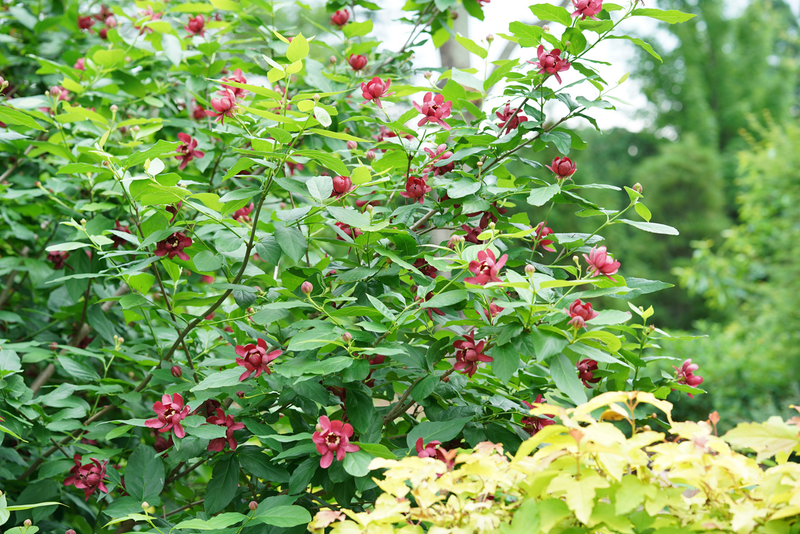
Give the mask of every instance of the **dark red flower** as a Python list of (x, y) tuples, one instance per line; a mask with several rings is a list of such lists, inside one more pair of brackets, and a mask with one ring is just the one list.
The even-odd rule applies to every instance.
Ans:
[(590, 389), (593, 387), (589, 384), (595, 384), (601, 381), (601, 377), (594, 377), (594, 372), (598, 370), (598, 364), (596, 361), (586, 357), (585, 359), (578, 361), (576, 365), (578, 370), (579, 377), (585, 386)]
[(193, 242), (191, 238), (180, 232), (176, 232), (157, 244), (155, 255), (160, 257), (167, 256), (172, 260), (176, 255), (180, 260), (188, 261), (191, 257), (183, 250), (186, 248), (191, 246)]
[(350, 16), (349, 12), (345, 9), (341, 10), (337, 10), (330, 18), (330, 23), (335, 26), (340, 27), (344, 26), (349, 20)]
[[(446, 314), (438, 308), (428, 307), (425, 309), (430, 320), (432, 321), (432, 314), (434, 313), (440, 316), (445, 316)], [(415, 297), (415, 300), (421, 302), (426, 302), (432, 299), (435, 296), (431, 290), (425, 297)], [(412, 293), (416, 294), (417, 287), (416, 285), (411, 288)]]
[(168, 440), (161, 436), (157, 436), (154, 444), (154, 448), (157, 453), (161, 453), (167, 450), (174, 445), (173, 438), (171, 434)]
[(172, 223), (175, 219), (182, 206), (182, 201), (179, 201), (178, 203), (174, 205), (170, 205), (165, 208), (165, 211), (172, 214), (172, 217), (169, 222)]
[(489, 308), (484, 310), (484, 313), (487, 319), (490, 321), (505, 309), (498, 306), (492, 302), (489, 307)]
[(245, 367), (246, 371), (239, 378), (240, 382), (250, 377), (254, 371), (257, 379), (262, 373), (271, 374), (270, 363), (282, 354), (281, 350), (277, 349), (267, 353), (267, 345), (266, 341), (262, 339), (258, 339), (257, 344), (237, 345), (235, 349), (236, 354), (241, 357), (236, 358), (236, 363), (241, 366)]
[(196, 150), (197, 144), (197, 140), (194, 139), (187, 134), (183, 133), (178, 133), (178, 138), (181, 142), (181, 145), (176, 149), (179, 154), (176, 158), (181, 161), (179, 168), (180, 170), (184, 170), (187, 165), (195, 158), (200, 159), (205, 156), (203, 151)]
[(587, 17), (597, 21), (596, 15), (603, 9), (603, 0), (571, 0), (575, 9), (571, 16), (576, 17), (580, 16), (581, 20), (585, 20)]
[(88, 30), (94, 25), (95, 21), (92, 16), (78, 16), (77, 20), (77, 24), (80, 30)]
[(228, 92), (219, 98), (212, 98), (210, 103), (214, 111), (206, 110), (205, 113), (209, 116), (216, 117), (218, 122), (224, 123), (224, 117), (232, 118), (234, 115), (238, 106), (236, 100), (234, 93)]
[(519, 124), (528, 121), (528, 118), (522, 114), (518, 108), (511, 108), (510, 103), (506, 103), (504, 110), (501, 112), (497, 110), (496, 115), (501, 121), (498, 128), (502, 129), (505, 128), (507, 133), (518, 128)]
[[(534, 416), (522, 417), (521, 422), (525, 430), (532, 436), (547, 426), (555, 424), (556, 423), (552, 419)], [(535, 399), (534, 404), (542, 403), (543, 399), (541, 393)], [(530, 409), (534, 408), (533, 404), (526, 401), (521, 401)]]
[(617, 273), (621, 265), (620, 261), (615, 261), (612, 257), (607, 254), (607, 249), (604, 245), (599, 247), (595, 246), (591, 250), (589, 255), (583, 254), (584, 259), (588, 262), (589, 266), (588, 272), (593, 276), (604, 275), (613, 281), (614, 279), (611, 275)]
[(81, 455), (75, 453), (74, 458), (75, 465), (70, 470), (70, 476), (66, 478), (64, 482), (65, 486), (73, 485), (79, 489), (83, 489), (85, 496), (85, 500), (88, 501), (90, 496), (98, 489), (105, 493), (109, 493), (104, 484), (104, 480), (106, 477), (106, 469), (107, 461), (101, 464), (96, 458), (90, 458), (91, 462), (84, 465), (81, 464)]
[[(223, 89), (216, 93), (224, 97), (227, 96), (227, 93), (232, 93), (235, 98), (242, 98), (247, 94), (247, 90), (243, 88), (233, 87), (228, 85), (222, 84)], [(232, 76), (228, 77), (223, 77), (221, 81), (228, 81), (240, 84), (246, 84), (247, 82), (246, 78), (244, 77), (241, 68), (236, 68)]]
[(206, 399), (193, 413), (193, 415), (199, 415), (206, 418), (210, 417), (215, 414), (216, 410), (221, 407), (221, 403), (215, 399)]
[(474, 331), (467, 335), (461, 336), (465, 339), (455, 341), (453, 345), (456, 350), (454, 369), (471, 377), (476, 373), (480, 362), (493, 362), (493, 357), (483, 354), (486, 344), (483, 340), (476, 345), (474, 338)]
[(107, 28), (103, 28), (98, 31), (98, 35), (101, 39), (106, 40), (107, 38), (107, 34), (108, 30)]
[(203, 38), (204, 34), (204, 26), (205, 20), (202, 14), (199, 14), (195, 17), (189, 19), (188, 23), (184, 29), (192, 35), (198, 35)]
[(437, 269), (429, 264), (424, 258), (418, 258), (413, 265), (425, 275), (431, 278), (436, 278), (438, 273)]
[(304, 165), (300, 163), (287, 162), (286, 165), (288, 169), (288, 174), (289, 176), (293, 176), (295, 172), (304, 170)]
[(332, 191), (330, 197), (336, 197), (338, 198), (350, 191), (352, 187), (352, 182), (350, 178), (345, 176), (333, 176), (332, 179)]
[[(696, 388), (703, 382), (703, 378), (695, 375), (693, 373), (699, 369), (698, 365), (692, 363), (692, 359), (687, 359), (682, 364), (680, 368), (673, 366), (676, 371), (676, 381), (680, 384), (684, 384)], [(687, 394), (692, 398), (695, 397), (691, 394)]]
[(441, 166), (434, 166), (438, 161), (445, 160), (451, 157), (453, 153), (447, 149), (446, 144), (441, 144), (437, 146), (435, 151), (429, 148), (424, 148), (425, 152), (429, 155), (430, 159), (428, 166), (425, 168), (425, 172), (433, 171), (434, 176), (440, 176), (452, 171), (455, 167), (455, 162), (451, 162)]
[(321, 416), (311, 440), (315, 443), (317, 450), (322, 456), (320, 460), (320, 467), (327, 469), (332, 463), (335, 456), (337, 461), (343, 461), (347, 452), (359, 452), (360, 447), (349, 442), (349, 438), (353, 435), (353, 428), (351, 425), (338, 420), (331, 421), (327, 416)]
[(555, 174), (561, 178), (568, 178), (576, 172), (576, 165), (567, 157), (556, 157), (553, 161), (551, 165), (545, 167), (549, 169)]
[(505, 264), (508, 258), (507, 254), (502, 255), (497, 261), (492, 250), (478, 251), (477, 259), (469, 262), (469, 270), (476, 276), (463, 279), (465, 282), (477, 285), (484, 285), (491, 282), (502, 282), (498, 275), (500, 270)]
[(63, 269), (65, 260), (70, 256), (69, 252), (65, 251), (53, 251), (48, 253), (46, 259), (53, 263), (53, 269), (58, 270)]
[(534, 249), (537, 246), (541, 246), (543, 250), (551, 252), (555, 252), (557, 250), (551, 246), (554, 242), (553, 240), (545, 239), (545, 237), (554, 233), (552, 229), (544, 226), (544, 222), (542, 222), (537, 225), (535, 234)]
[(598, 316), (600, 314), (593, 310), (592, 304), (588, 302), (582, 303), (580, 299), (577, 299), (569, 306), (568, 313), (571, 319), (568, 323), (576, 328), (582, 328), (586, 322)]
[(387, 93), (392, 81), (388, 77), (384, 82), (380, 77), (375, 77), (368, 82), (361, 82), (362, 97), (368, 101), (374, 101), (379, 108), (382, 108), (380, 98), (390, 96), (395, 93)]
[(401, 196), (415, 200), (422, 204), (424, 203), (424, 197), (427, 192), (433, 191), (431, 187), (427, 185), (427, 180), (425, 176), (421, 177), (409, 176), (406, 182), (405, 191), (401, 192)]
[(157, 418), (145, 420), (145, 427), (157, 429), (162, 433), (172, 431), (176, 437), (183, 438), (186, 434), (181, 422), (184, 418), (188, 416), (190, 411), (188, 406), (184, 406), (184, 402), (182, 396), (178, 393), (174, 393), (171, 398), (168, 394), (162, 395), (162, 400), (154, 403), (153, 409), (157, 415)]
[[(359, 236), (364, 233), (359, 229), (353, 229), (351, 226), (341, 222), (336, 222), (335, 225), (345, 234), (352, 239), (354, 239)], [(341, 236), (337, 235), (337, 240), (340, 240), (344, 241)]]
[[(113, 248), (117, 250), (120, 246), (124, 247), (127, 242), (125, 239), (119, 236), (112, 234)], [(130, 227), (128, 226), (122, 226), (119, 221), (115, 221), (115, 226), (114, 230), (121, 233), (131, 234)]]
[(360, 55), (355, 55), (351, 54), (348, 60), (349, 64), (354, 71), (359, 71), (365, 68), (368, 61), (366, 56)]
[(558, 82), (562, 84), (562, 81), (559, 73), (568, 70), (570, 67), (570, 63), (564, 59), (560, 57), (561, 53), (561, 49), (554, 49), (550, 52), (545, 53), (543, 45), (539, 45), (537, 50), (538, 62), (528, 61), (528, 63), (532, 64), (539, 69), (539, 73), (546, 73), (550, 75), (554, 75)]
[(235, 211), (232, 216), (233, 219), (240, 222), (250, 222), (250, 215), (254, 208), (254, 204), (252, 202), (247, 206), (243, 207)]
[(225, 415), (221, 408), (217, 408), (216, 415), (207, 418), (207, 423), (226, 427), (226, 437), (212, 439), (209, 443), (207, 449), (209, 451), (218, 452), (224, 449), (226, 441), (231, 450), (236, 450), (238, 444), (236, 440), (233, 436), (233, 432), (244, 428), (245, 424), (235, 421), (232, 415)]
[(432, 92), (428, 92), (424, 97), (421, 105), (415, 102), (413, 104), (415, 109), (423, 115), (423, 118), (418, 122), (418, 126), (422, 126), (429, 122), (440, 125), (446, 130), (450, 130), (452, 128), (443, 120), (451, 115), (452, 103), (451, 101), (444, 102), (444, 98), (440, 93), (434, 96)]
[(192, 117), (196, 120), (200, 120), (204, 119), (207, 115), (205, 108), (198, 104), (196, 104), (193, 109), (192, 113)]
[(465, 224), (461, 227), (468, 234), (464, 237), (466, 242), (477, 244), (481, 244), (485, 241), (478, 239), (478, 236), (485, 230), (479, 227), (473, 228)]

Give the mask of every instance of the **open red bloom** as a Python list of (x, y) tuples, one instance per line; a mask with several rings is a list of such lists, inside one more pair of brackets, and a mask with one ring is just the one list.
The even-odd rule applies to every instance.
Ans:
[(341, 10), (337, 10), (330, 18), (330, 24), (336, 26), (341, 27), (345, 25), (349, 20), (350, 16), (349, 12), (345, 9)]
[(441, 445), (441, 442), (434, 440), (425, 445), (421, 436), (417, 441), (415, 445), (418, 457), (421, 458), (436, 458), (438, 446)]
[(450, 158), (454, 152), (447, 150), (447, 144), (441, 144), (437, 146), (435, 151), (429, 148), (424, 149), (431, 159), (425, 170), (427, 172), (433, 171), (434, 176), (439, 176), (451, 171), (455, 168), (455, 163), (451, 162), (441, 166), (434, 166), (438, 162)]
[(578, 361), (576, 364), (578, 370), (579, 376), (585, 387), (590, 389), (593, 387), (589, 384), (595, 384), (601, 381), (601, 377), (594, 377), (594, 372), (598, 370), (598, 364), (596, 361), (589, 358)]
[(489, 307), (489, 308), (484, 310), (484, 314), (489, 322), (490, 321), (505, 309), (498, 306), (492, 302)]
[(202, 14), (198, 14), (195, 18), (190, 18), (187, 24), (184, 28), (188, 32), (192, 35), (198, 35), (203, 38), (204, 34), (204, 26), (205, 20)]
[[(703, 378), (694, 374), (699, 368), (698, 364), (693, 364), (691, 359), (687, 359), (682, 364), (680, 368), (673, 366), (676, 371), (676, 381), (680, 384), (684, 384), (693, 387), (698, 387), (703, 382)], [(693, 394), (687, 394), (692, 398), (694, 398)]]
[(233, 219), (240, 222), (250, 222), (250, 215), (254, 208), (254, 204), (252, 202), (247, 206), (243, 207), (235, 211), (232, 216)]
[(549, 169), (560, 178), (567, 178), (576, 172), (576, 165), (567, 157), (556, 157), (553, 161), (551, 165), (545, 167)]
[(224, 117), (232, 118), (234, 115), (238, 106), (236, 100), (235, 94), (231, 92), (227, 92), (219, 98), (212, 98), (210, 103), (214, 111), (206, 110), (205, 113), (209, 116), (216, 117), (218, 122), (224, 123)]
[(92, 16), (78, 16), (77, 20), (77, 24), (80, 30), (85, 30), (90, 29), (94, 25), (95, 21)]
[(511, 108), (510, 103), (506, 103), (504, 110), (501, 112), (497, 110), (496, 115), (502, 122), (498, 125), (501, 130), (505, 128), (507, 134), (512, 130), (517, 129), (520, 123), (528, 121), (527, 117), (521, 114), (521, 109), (519, 113), (517, 108)]
[(197, 140), (194, 139), (187, 134), (182, 132), (178, 134), (178, 138), (181, 142), (181, 145), (176, 149), (179, 154), (176, 159), (181, 160), (179, 167), (180, 170), (184, 170), (188, 163), (195, 158), (200, 159), (205, 156), (203, 151), (196, 150), (197, 144)]
[(258, 339), (257, 344), (237, 345), (235, 349), (236, 354), (241, 357), (236, 358), (236, 363), (241, 366), (245, 367), (246, 371), (239, 378), (240, 382), (250, 377), (254, 371), (257, 379), (262, 373), (271, 374), (270, 363), (282, 354), (281, 350), (277, 349), (267, 353), (267, 345), (266, 341), (262, 339)]
[[(529, 416), (521, 418), (521, 422), (525, 430), (533, 436), (534, 435), (545, 427), (556, 423), (552, 419), (534, 416)], [(534, 404), (542, 403), (543, 399), (541, 394), (539, 394), (534, 401)], [(526, 401), (522, 401), (524, 405), (530, 409), (534, 408), (533, 404)]]
[[(120, 246), (124, 246), (127, 242), (124, 238), (112, 234), (113, 248), (117, 250)], [(119, 221), (115, 221), (115, 226), (114, 230), (122, 233), (131, 234), (129, 226), (122, 226)]]
[(498, 275), (500, 270), (505, 264), (508, 258), (507, 254), (502, 255), (497, 261), (492, 250), (478, 251), (477, 259), (469, 262), (469, 270), (476, 276), (464, 278), (464, 282), (479, 285), (484, 285), (491, 282), (502, 282)]
[(332, 463), (335, 456), (337, 461), (343, 461), (347, 452), (359, 452), (360, 447), (349, 442), (349, 438), (353, 435), (353, 428), (351, 425), (338, 420), (331, 421), (327, 416), (321, 416), (311, 440), (315, 443), (317, 450), (322, 456), (320, 460), (320, 467), (327, 469)]
[(493, 357), (483, 354), (483, 352), (486, 346), (486, 342), (482, 340), (476, 344), (474, 340), (474, 331), (469, 334), (462, 336), (465, 339), (455, 341), (453, 345), (456, 350), (454, 369), (471, 377), (476, 373), (480, 362), (493, 362)]
[(188, 261), (190, 257), (184, 250), (192, 245), (193, 242), (191, 238), (180, 232), (176, 232), (157, 244), (155, 255), (160, 257), (167, 256), (172, 260), (176, 255), (180, 260)]
[(555, 252), (557, 250), (551, 246), (554, 242), (553, 240), (545, 239), (544, 238), (549, 235), (553, 234), (553, 229), (544, 226), (544, 222), (542, 222), (537, 225), (536, 230), (536, 236), (535, 245), (541, 246), (543, 250), (551, 252)]
[(236, 450), (238, 444), (236, 440), (233, 436), (233, 432), (244, 428), (245, 424), (235, 421), (232, 415), (225, 415), (221, 407), (216, 409), (216, 414), (207, 418), (207, 423), (226, 427), (226, 437), (211, 439), (207, 447), (208, 451), (218, 452), (224, 449), (226, 441), (231, 450)]
[(570, 63), (561, 57), (561, 49), (554, 49), (550, 52), (545, 53), (543, 45), (539, 45), (537, 50), (538, 62), (527, 61), (540, 69), (538, 73), (548, 73), (546, 74), (554, 75), (558, 82), (562, 83), (559, 73), (568, 70), (570, 67)]
[[(434, 313), (440, 316), (445, 316), (446, 314), (438, 308), (428, 307), (425, 310), (430, 320), (432, 321), (432, 314)], [(425, 297), (416, 297), (415, 300), (422, 302), (426, 302), (432, 299), (435, 296), (431, 290)], [(416, 294), (417, 287), (416, 285), (411, 287), (411, 291)]]
[(336, 197), (338, 198), (350, 191), (352, 187), (352, 182), (350, 178), (345, 176), (336, 176), (332, 178), (332, 182), (333, 188), (330, 197)]
[(422, 204), (424, 203), (424, 197), (427, 192), (433, 191), (431, 187), (427, 185), (426, 177), (421, 177), (409, 176), (406, 182), (405, 191), (401, 192), (401, 196), (415, 200)]
[(196, 120), (198, 120), (198, 121), (203, 119), (207, 116), (206, 111), (201, 105), (198, 104), (194, 106), (192, 113), (192, 117)]
[(594, 276), (604, 275), (613, 281), (614, 279), (611, 275), (617, 273), (621, 265), (620, 261), (615, 261), (612, 257), (607, 254), (607, 249), (604, 245), (599, 247), (595, 246), (591, 250), (589, 255), (583, 254), (584, 259), (589, 263), (589, 273)]
[[(359, 229), (353, 229), (351, 226), (341, 222), (336, 222), (335, 225), (346, 235), (352, 239), (354, 239), (359, 236), (364, 233)], [(341, 236), (337, 235), (337, 240), (345, 241), (341, 237)]]
[(154, 444), (154, 448), (157, 453), (161, 453), (167, 450), (174, 445), (173, 437), (170, 435), (168, 440), (161, 436), (157, 436)]
[[(247, 90), (243, 88), (233, 87), (228, 85), (222, 84), (223, 90), (218, 91), (217, 93), (222, 96), (226, 96), (226, 92), (232, 93), (235, 98), (242, 98), (247, 94)], [(241, 84), (246, 84), (247, 81), (243, 74), (241, 68), (236, 68), (232, 76), (222, 78), (222, 81), (229, 81)]]
[(58, 270), (63, 269), (65, 260), (70, 256), (69, 252), (65, 251), (53, 251), (48, 253), (46, 259), (53, 263), (53, 269)]
[(360, 71), (364, 69), (367, 65), (368, 61), (366, 56), (360, 55), (351, 54), (348, 60), (349, 64), (354, 71)]
[(385, 97), (395, 94), (387, 92), (391, 84), (391, 79), (387, 78), (385, 81), (378, 77), (373, 77), (373, 79), (368, 82), (361, 82), (362, 97), (368, 101), (374, 101), (379, 108), (383, 108), (379, 99)]
[(571, 0), (575, 9), (571, 16), (576, 17), (581, 16), (581, 20), (585, 20), (587, 17), (597, 21), (596, 15), (603, 9), (603, 0)]
[(106, 477), (106, 469), (107, 461), (101, 464), (96, 458), (90, 458), (91, 462), (84, 465), (81, 464), (81, 455), (75, 453), (74, 458), (75, 465), (70, 470), (70, 476), (66, 478), (64, 482), (65, 486), (74, 485), (76, 488), (83, 489), (85, 496), (85, 500), (88, 501), (89, 497), (98, 489), (105, 493), (109, 493), (104, 484), (104, 480)]
[(424, 117), (418, 122), (418, 126), (422, 126), (429, 122), (440, 125), (446, 130), (450, 130), (452, 128), (443, 120), (451, 115), (452, 103), (451, 101), (444, 102), (444, 98), (440, 93), (434, 96), (432, 92), (428, 92), (424, 97), (421, 105), (415, 102), (413, 104), (415, 109), (420, 112)]
[(145, 420), (145, 427), (157, 429), (162, 433), (172, 431), (176, 437), (183, 438), (186, 434), (181, 422), (184, 418), (188, 416), (190, 411), (188, 406), (184, 406), (184, 402), (182, 396), (178, 393), (174, 393), (171, 398), (168, 394), (163, 395), (162, 400), (154, 403), (153, 409), (157, 415), (157, 418)]

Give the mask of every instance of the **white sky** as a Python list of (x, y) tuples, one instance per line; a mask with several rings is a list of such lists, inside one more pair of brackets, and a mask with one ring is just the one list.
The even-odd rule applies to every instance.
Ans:
[[(508, 27), (515, 19), (528, 24), (537, 21), (527, 6), (539, 3), (561, 4), (558, 0), (493, 0), (484, 7), (485, 21), (469, 18), (469, 37), (476, 41), (484, 39), (486, 35), (501, 33), (511, 34)], [(633, 131), (638, 131), (648, 126), (647, 109), (649, 104), (636, 81), (631, 79), (609, 94), (628, 102), (628, 106), (614, 102), (618, 111), (593, 110), (590, 114), (597, 120), (601, 129), (623, 127)], [(600, 74), (612, 87), (626, 73), (632, 69), (636, 45), (624, 40), (608, 40), (598, 45), (590, 54), (590, 58), (611, 62), (612, 66), (594, 65), (600, 69)], [(657, 52), (662, 52), (675, 46), (668, 33), (659, 30), (657, 21), (642, 17), (627, 20), (619, 28), (620, 32), (640, 37), (651, 44)], [(384, 47), (396, 50), (405, 42), (410, 26), (404, 25), (402, 31), (395, 31), (396, 26), (389, 30), (386, 22), (402, 16), (401, 0), (392, 0), (385, 3), (385, 19), (376, 21), (376, 34), (382, 35)], [(415, 66), (441, 67), (439, 51), (429, 42), (423, 47), (416, 49)], [(597, 98), (597, 92), (589, 83), (574, 87), (573, 96), (581, 95), (590, 99)], [(489, 60), (496, 60), (507, 42), (498, 36), (490, 49)], [(748, 4), (748, 0), (729, 0), (728, 7), (731, 16), (735, 16)], [(524, 51), (526, 61), (535, 55), (535, 50), (517, 47), (511, 57), (520, 57)], [(580, 75), (572, 70), (561, 74), (565, 84), (577, 80)], [(796, 14), (800, 11), (800, 0), (787, 0)], [(558, 35), (563, 28), (557, 23), (550, 23), (553, 32)], [(472, 67), (477, 67), (482, 71), (479, 57), (472, 56)], [(656, 0), (647, 0), (647, 7), (654, 7)], [(547, 83), (557, 83), (553, 80)]]

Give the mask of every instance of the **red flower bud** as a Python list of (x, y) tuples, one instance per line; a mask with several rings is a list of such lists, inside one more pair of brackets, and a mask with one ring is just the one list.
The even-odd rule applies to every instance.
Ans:
[(251, 501), (248, 506), (251, 511), (255, 511), (258, 507), (258, 503), (254, 501)]
[(341, 27), (345, 25), (349, 21), (350, 15), (348, 11), (345, 9), (343, 10), (338, 10), (332, 15), (330, 19), (330, 23), (335, 26)]
[(238, 398), (243, 399), (245, 396), (245, 392), (243, 391), (236, 391), (238, 392), (236, 394)]
[(182, 370), (180, 366), (174, 365), (171, 369), (171, 374), (176, 378), (178, 378), (182, 377)]
[(306, 281), (301, 284), (301, 292), (307, 295), (311, 294), (313, 290), (313, 286), (310, 282)]
[(576, 172), (576, 165), (569, 158), (565, 157), (562, 158), (556, 157), (553, 161), (551, 165), (545, 167), (549, 169), (560, 178), (567, 178)]
[(360, 71), (366, 67), (368, 61), (366, 57), (362, 55), (351, 55), (348, 60), (349, 64), (354, 71)]
[(350, 343), (352, 340), (352, 336), (350, 333), (346, 332), (342, 335), (342, 340), (346, 343)]
[(349, 150), (355, 150), (357, 147), (357, 143), (354, 141), (351, 140), (347, 141), (346, 145)]

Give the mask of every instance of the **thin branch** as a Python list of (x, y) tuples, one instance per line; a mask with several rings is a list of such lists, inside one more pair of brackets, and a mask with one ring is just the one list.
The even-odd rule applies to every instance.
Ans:
[(200, 500), (194, 502), (183, 506), (181, 507), (166, 513), (166, 517), (168, 517), (175, 514), (194, 507), (204, 503), (204, 499), (200, 499)]

